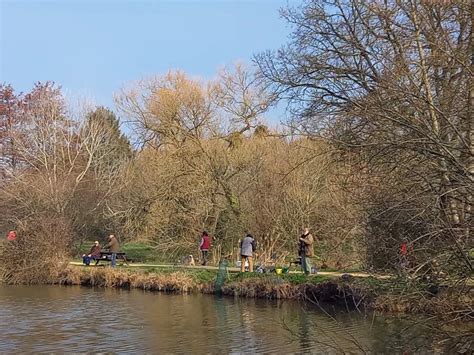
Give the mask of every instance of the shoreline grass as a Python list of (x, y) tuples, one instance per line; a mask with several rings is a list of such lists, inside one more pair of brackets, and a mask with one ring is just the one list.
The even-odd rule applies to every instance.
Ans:
[(386, 313), (404, 313), (432, 315), (443, 318), (471, 318), (474, 304), (472, 296), (473, 289), (470, 285), (463, 290), (446, 287), (436, 293), (429, 290), (429, 285), (421, 283), (409, 283), (401, 279), (351, 278), (347, 279), (330, 277), (324, 275), (308, 276), (301, 274), (288, 274), (284, 275), (249, 273), (229, 273), (220, 290), (216, 290), (215, 283), (218, 274), (217, 270), (170, 268), (132, 269), (122, 268), (114, 269), (107, 267), (81, 267), (68, 265), (51, 284), (68, 285), (79, 285), (91, 287), (133, 288), (172, 293), (201, 293), (210, 294), (219, 293), (236, 297), (278, 299), (291, 299), (318, 304), (328, 304), (340, 306), (348, 310), (371, 311), (378, 311)]

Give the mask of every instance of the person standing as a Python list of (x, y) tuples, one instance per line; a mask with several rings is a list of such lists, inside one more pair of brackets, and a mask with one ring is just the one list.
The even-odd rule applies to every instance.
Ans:
[(109, 234), (109, 243), (103, 248), (108, 248), (111, 253), (111, 267), (114, 268), (115, 268), (116, 264), (116, 260), (117, 254), (120, 250), (119, 242), (118, 241), (115, 236), (116, 235), (111, 234), (110, 236)]
[(241, 258), (241, 272), (245, 272), (245, 262), (248, 261), (249, 267), (249, 272), (253, 272), (253, 253), (256, 249), (256, 245), (255, 240), (251, 234), (247, 233), (245, 237), (240, 243), (240, 247), (241, 251), (240, 250)]
[(311, 273), (311, 266), (310, 259), (313, 255), (313, 246), (314, 240), (313, 236), (309, 233), (309, 228), (304, 228), (303, 235), (299, 238), (300, 244), (300, 254), (303, 271), (307, 275)]
[(205, 231), (203, 231), (200, 244), (200, 249), (202, 256), (202, 265), (205, 266), (206, 266), (207, 263), (208, 253), (211, 246), (211, 239), (207, 232)]
[(91, 260), (96, 260), (100, 258), (101, 248), (101, 247), (98, 241), (95, 241), (88, 254), (84, 254), (83, 257), (83, 264), (84, 264), (89, 267)]
[(410, 257), (413, 253), (413, 244), (409, 243), (407, 239), (405, 238), (402, 242), (400, 246), (400, 256), (399, 254), (400, 262), (400, 266), (401, 270), (406, 271), (406, 270), (410, 265)]

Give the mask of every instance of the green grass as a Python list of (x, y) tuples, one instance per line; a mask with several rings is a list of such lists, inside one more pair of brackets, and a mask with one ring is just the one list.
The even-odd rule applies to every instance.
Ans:
[(121, 250), (126, 253), (128, 259), (133, 260), (133, 262), (143, 263), (150, 262), (157, 262), (159, 258), (158, 258), (156, 249), (151, 246), (144, 243), (138, 243), (133, 243), (122, 244)]
[(200, 283), (204, 283), (211, 282), (215, 280), (217, 276), (217, 270), (190, 269), (185, 269), (171, 266), (169, 267), (150, 267), (140, 268), (138, 271), (137, 268), (127, 268), (130, 270), (141, 272), (148, 274), (170, 274), (175, 272), (179, 272), (184, 273), (188, 275), (193, 278), (196, 282)]
[[(128, 259), (132, 260), (136, 263), (157, 263), (161, 262), (163, 258), (160, 258), (159, 254), (156, 249), (149, 245), (145, 243), (135, 242), (130, 243), (126, 243), (121, 245), (121, 251), (125, 252)], [(93, 241), (85, 241), (79, 249), (79, 256), (88, 253), (90, 249), (93, 244)]]
[(311, 276), (307, 276), (303, 274), (285, 274), (277, 275), (274, 273), (231, 273), (229, 276), (229, 281), (234, 282), (238, 282), (246, 279), (250, 279), (273, 280), (280, 279), (296, 285), (306, 283), (316, 284), (322, 282), (332, 279), (332, 276), (321, 275)]
[[(330, 280), (337, 280), (341, 278), (328, 275), (320, 275), (308, 276), (301, 273), (282, 274), (278, 275), (274, 273), (251, 273), (229, 272), (226, 283), (238, 283), (246, 280), (267, 283), (280, 283), (287, 282), (293, 285), (310, 284), (318, 284)], [(405, 279), (378, 279), (373, 277), (359, 278), (355, 277), (349, 282), (365, 289), (369, 289), (378, 294), (400, 294), (409, 291), (422, 291), (426, 288), (425, 284), (418, 282), (409, 282)], [(218, 270), (195, 269), (178, 267), (171, 265), (168, 267), (158, 267), (146, 266), (138, 268), (134, 267), (120, 266), (125, 269), (131, 272), (150, 274), (168, 275), (177, 272), (186, 274), (190, 277), (198, 284), (214, 283), (218, 274)]]
[[(333, 279), (333, 277), (324, 275), (308, 276), (301, 274), (287, 274), (277, 275), (274, 273), (255, 273), (257, 272), (250, 273), (230, 272), (229, 275), (228, 282), (239, 282), (245, 280), (259, 280), (266, 281), (264, 280), (272, 281), (279, 280), (288, 282), (295, 285), (307, 283), (316, 284)], [(215, 281), (219, 270), (189, 269), (185, 269), (178, 267), (168, 266), (170, 267), (144, 267), (139, 269), (135, 268), (128, 268), (124, 265), (123, 268), (128, 269), (134, 272), (142, 272), (146, 274), (170, 274), (174, 272), (181, 272), (186, 274), (193, 278), (198, 283), (207, 283)]]
[(194, 271), (194, 269), (192, 275), (197, 282), (204, 283), (212, 282), (216, 280), (217, 275), (217, 271), (202, 270), (198, 270)]
[(295, 284), (310, 283), (315, 284), (323, 282), (332, 279), (332, 277), (330, 276), (325, 275), (307, 276), (303, 274), (286, 274), (281, 277), (290, 283)]

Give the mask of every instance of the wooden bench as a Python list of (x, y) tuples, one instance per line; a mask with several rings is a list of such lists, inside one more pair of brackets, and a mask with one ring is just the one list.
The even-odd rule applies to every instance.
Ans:
[[(106, 261), (111, 262), (111, 260), (112, 252), (102, 252), (101, 251), (100, 256), (96, 261), (95, 265), (98, 265), (100, 261)], [(117, 252), (116, 255), (116, 260), (123, 260), (123, 262), (127, 265), (129, 265), (128, 261), (124, 252)]]

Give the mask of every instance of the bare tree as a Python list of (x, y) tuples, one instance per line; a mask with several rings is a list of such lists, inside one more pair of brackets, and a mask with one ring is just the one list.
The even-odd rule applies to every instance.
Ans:
[(129, 118), (129, 122), (142, 143), (151, 144), (157, 147), (162, 145), (171, 144), (176, 146), (183, 143), (187, 139), (208, 136), (213, 117), (213, 105), (211, 101), (212, 89), (212, 83), (207, 84), (188, 78), (183, 72), (170, 72), (163, 76), (143, 80), (137, 83), (134, 88), (125, 90), (115, 98), (119, 109)]
[[(401, 184), (391, 190), (409, 203), (408, 195), (415, 193), (425, 205), (416, 207), (417, 212), (430, 227), (429, 242), (439, 247), (448, 245), (452, 255), (468, 269), (473, 270), (466, 251), (471, 246), (473, 177), (471, 169), (472, 153), (472, 117), (469, 113), (469, 88), (472, 84), (471, 39), (472, 24), (471, 5), (466, 1), (443, 3), (408, 1), (365, 2), (336, 0), (307, 0), (302, 8), (284, 10), (281, 15), (295, 27), (291, 43), (277, 52), (266, 52), (256, 57), (262, 77), (266, 78), (280, 98), (289, 100), (294, 117), (293, 126), (306, 134), (328, 137), (334, 142), (359, 153), (369, 163), (366, 167), (375, 178), (395, 169), (405, 177), (405, 191), (400, 190)], [(422, 234), (410, 238), (421, 242), (425, 239)]]

